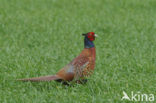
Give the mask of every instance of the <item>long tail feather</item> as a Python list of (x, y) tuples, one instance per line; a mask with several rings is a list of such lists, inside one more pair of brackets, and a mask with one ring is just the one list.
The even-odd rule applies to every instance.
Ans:
[(34, 82), (45, 81), (49, 81), (61, 79), (61, 78), (56, 75), (52, 75), (54, 76), (50, 76), (36, 77), (32, 78), (20, 79), (16, 79), (19, 81), (30, 81)]

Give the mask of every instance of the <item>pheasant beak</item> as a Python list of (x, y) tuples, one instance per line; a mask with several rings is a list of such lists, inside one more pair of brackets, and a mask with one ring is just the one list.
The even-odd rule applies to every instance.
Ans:
[(93, 36), (98, 37), (98, 35), (96, 34)]

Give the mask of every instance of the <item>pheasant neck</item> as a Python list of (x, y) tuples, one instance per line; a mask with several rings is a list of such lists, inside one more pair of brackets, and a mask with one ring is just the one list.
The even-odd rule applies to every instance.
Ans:
[(85, 36), (84, 43), (84, 47), (86, 48), (90, 48), (94, 47), (94, 43), (91, 41), (86, 37)]

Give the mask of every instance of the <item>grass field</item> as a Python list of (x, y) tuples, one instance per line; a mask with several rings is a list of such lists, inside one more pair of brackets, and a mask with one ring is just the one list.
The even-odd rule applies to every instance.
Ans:
[[(132, 101), (126, 101), (128, 100), (121, 101), (122, 93), (124, 90), (129, 96), (132, 91), (150, 94), (151, 93), (155, 95), (155, 103), (156, 101), (156, 0), (0, 0), (0, 103), (132, 103)], [(20, 82), (14, 81), (18, 78), (23, 78), (41, 76), (54, 74), (61, 68), (68, 63), (82, 51), (83, 47), (83, 38), (80, 34), (93, 31), (99, 35), (95, 42), (97, 54), (96, 61), (96, 65), (94, 73), (89, 79), (88, 83), (84, 85), (75, 84), (73, 87), (64, 86), (55, 82), (42, 82), (38, 83)]]

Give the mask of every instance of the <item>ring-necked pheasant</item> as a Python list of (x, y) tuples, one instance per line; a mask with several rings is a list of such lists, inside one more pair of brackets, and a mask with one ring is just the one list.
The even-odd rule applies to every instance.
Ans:
[(70, 81), (74, 80), (78, 82), (82, 80), (82, 81), (86, 79), (84, 78), (88, 76), (93, 72), (95, 65), (95, 60), (96, 54), (95, 47), (93, 41), (94, 41), (96, 36), (98, 36), (93, 32), (88, 32), (90, 33), (82, 34), (84, 37), (84, 50), (82, 50), (82, 51), (79, 56), (78, 56), (74, 59), (68, 64), (59, 71), (55, 74), (57, 75), (48, 76), (38, 77), (23, 79), (19, 79), (17, 80), (24, 81), (53, 81), (51, 80), (60, 81)]

